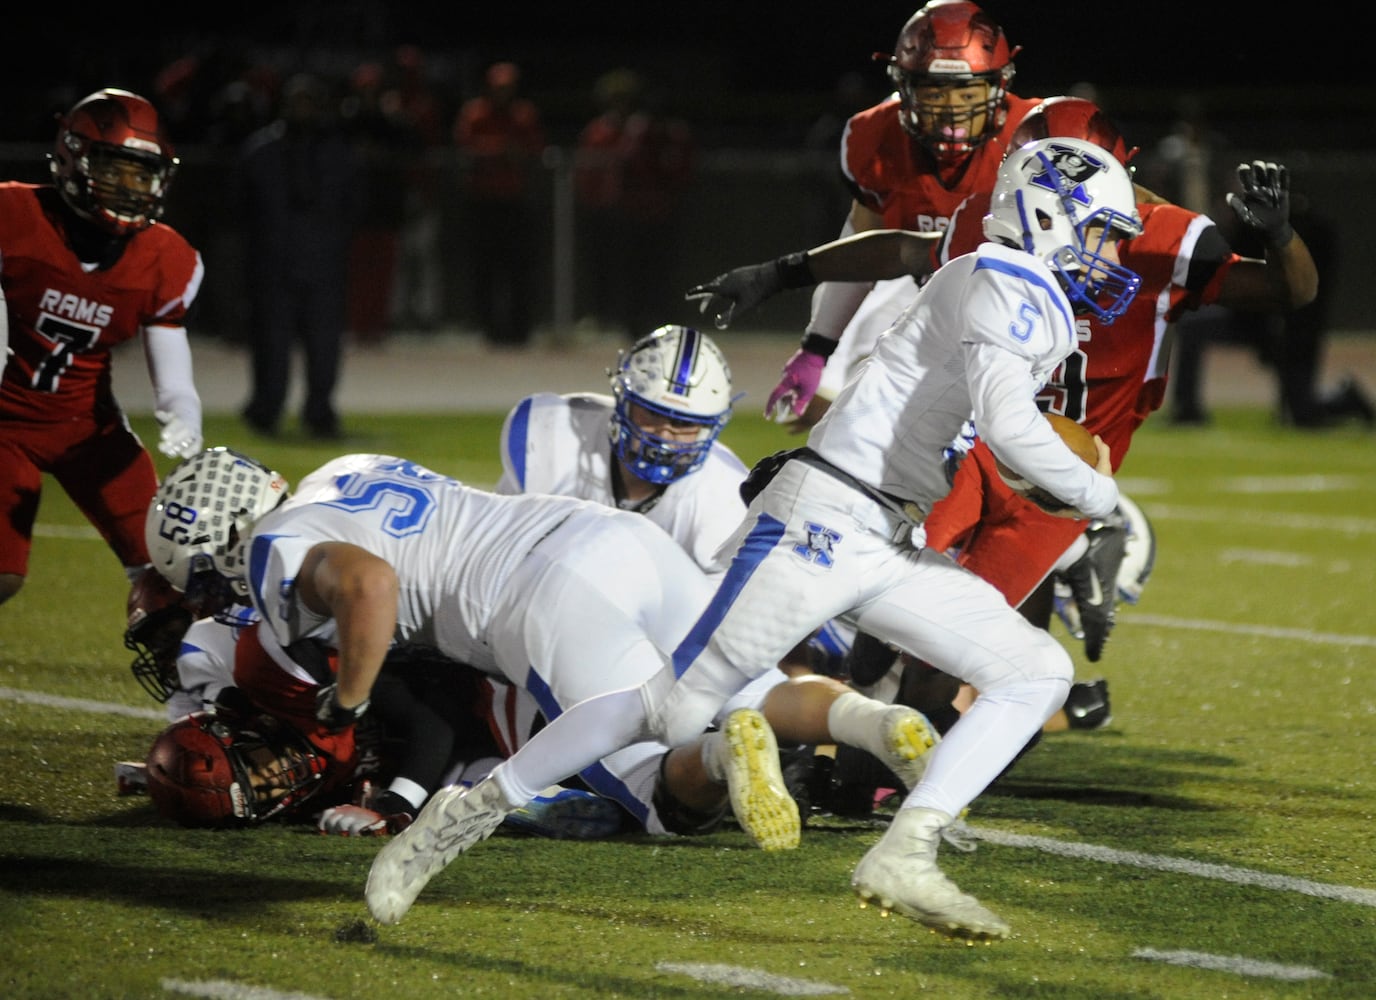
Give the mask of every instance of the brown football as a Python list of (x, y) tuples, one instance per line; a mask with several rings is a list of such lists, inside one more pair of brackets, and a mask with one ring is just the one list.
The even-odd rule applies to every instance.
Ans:
[[(1090, 466), (1096, 466), (1098, 461), (1098, 451), (1092, 434), (1080, 424), (1070, 418), (1054, 413), (1043, 414), (1053, 428), (1072, 451)], [(1064, 507), (1060, 502), (1024, 478), (995, 455), (996, 468), (1007, 485), (1017, 492), (1035, 501), (1040, 500), (1040, 505), (1051, 507)]]

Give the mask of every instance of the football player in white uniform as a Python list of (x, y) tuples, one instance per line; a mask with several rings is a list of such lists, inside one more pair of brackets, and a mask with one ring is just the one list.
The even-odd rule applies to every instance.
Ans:
[(507, 415), (501, 434), (502, 476), (495, 489), (499, 494), (544, 493), (575, 497), (642, 514), (667, 532), (707, 574), (719, 573), (714, 557), (721, 544), (733, 533), (746, 511), (738, 489), (749, 470), (719, 437), (731, 417), (735, 396), (727, 360), (711, 338), (690, 327), (662, 326), (622, 352), (610, 374), (612, 393), (539, 393), (522, 399)]
[[(861, 629), (974, 685), (980, 697), (929, 755), (931, 760), (882, 839), (858, 864), (851, 881), (861, 897), (951, 934), (975, 938), (1005, 938), (1009, 925), (949, 881), (935, 863), (941, 831), (996, 777), (1065, 698), (1074, 669), (1066, 651), (1048, 633), (1031, 625), (990, 585), (924, 545), (920, 519), (948, 489), (943, 452), (969, 418), (1008, 465), (1065, 503), (1071, 516), (1104, 517), (1119, 500), (1106, 446), (1098, 441), (1099, 461), (1092, 469), (1067, 448), (1038, 411), (1033, 394), (1076, 343), (1077, 311), (1112, 320), (1126, 307), (1141, 279), (1117, 263), (1117, 242), (1140, 232), (1131, 180), (1122, 165), (1090, 142), (1060, 138), (1028, 144), (1002, 164), (985, 230), (991, 242), (938, 270), (792, 459), (756, 495), (735, 538), (735, 556), (707, 610), (674, 652), (671, 666), (638, 689), (605, 695), (571, 708), (465, 794), (436, 793), (410, 828), (378, 852), (365, 891), (371, 913), (382, 923), (398, 922), (432, 875), (495, 829), (504, 814), (568, 771), (587, 765), (648, 728), (673, 746), (703, 729), (729, 695), (769, 668), (821, 622), (846, 614)], [(768, 782), (747, 781), (746, 796), (732, 802), (741, 823), (765, 828), (799, 822)]]
[[(254, 461), (224, 448), (207, 450), (169, 472), (149, 511), (146, 534), (155, 552), (154, 567), (184, 594), (202, 588), (201, 577), (222, 578), (251, 603), (280, 647), (315, 639), (337, 653), (337, 682), (320, 688), (318, 719), (344, 729), (366, 709), (374, 683), (391, 648), (428, 649), (529, 691), (546, 719), (554, 720), (566, 708), (607, 690), (634, 690), (667, 669), (668, 652), (685, 637), (713, 594), (713, 585), (665, 531), (642, 517), (583, 500), (548, 495), (501, 496), (480, 491), (394, 456), (345, 455), (312, 472), (289, 499), (286, 480)], [(737, 757), (769, 770), (784, 798), (773, 732), (757, 710), (714, 712), (688, 739), (680, 761), (664, 763), (669, 790), (679, 804), (699, 813), (709, 804), (698, 796), (737, 792), (745, 768), (732, 768)], [(650, 832), (670, 832), (655, 805), (661, 756), (631, 745), (657, 735), (644, 725), (647, 711), (615, 721), (618, 743), (560, 778), (578, 772), (591, 789), (618, 802)], [(822, 720), (839, 739), (872, 751), (915, 781), (930, 743), (925, 720), (914, 710), (848, 694), (836, 700), (840, 708)], [(798, 742), (818, 742), (818, 719), (799, 719)], [(715, 719), (726, 734), (705, 750), (698, 738)]]

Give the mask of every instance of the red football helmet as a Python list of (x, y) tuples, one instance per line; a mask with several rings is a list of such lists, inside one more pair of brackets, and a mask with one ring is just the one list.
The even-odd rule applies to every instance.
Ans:
[[(900, 32), (892, 58), (878, 53), (875, 58), (888, 61), (888, 73), (900, 96), (900, 123), (941, 163), (952, 163), (964, 158), (1001, 128), (1007, 113), (1002, 102), (1015, 71), (1012, 59), (1018, 50), (1010, 47), (1000, 26), (977, 5), (966, 0), (932, 0), (911, 17)], [(954, 99), (953, 92), (967, 90), (983, 83), (984, 93), (962, 102)]]
[(263, 713), (236, 720), (209, 712), (196, 712), (169, 726), (157, 737), (147, 757), (148, 791), (159, 814), (186, 827), (228, 827), (255, 824), (295, 809), (325, 787), (325, 774), (330, 762), (291, 726)]
[(1016, 148), (1030, 141), (1054, 137), (1079, 138), (1093, 143), (1112, 153), (1125, 167), (1138, 151), (1138, 147), (1128, 148), (1119, 130), (1096, 104), (1086, 99), (1070, 96), (1056, 96), (1044, 100), (1026, 114), (1012, 135), (1010, 146)]
[(54, 150), (48, 159), (52, 177), (64, 201), (76, 214), (115, 236), (126, 236), (147, 228), (163, 215), (165, 197), (179, 161), (162, 127), (157, 111), (149, 101), (125, 90), (105, 89), (85, 97), (60, 119)]

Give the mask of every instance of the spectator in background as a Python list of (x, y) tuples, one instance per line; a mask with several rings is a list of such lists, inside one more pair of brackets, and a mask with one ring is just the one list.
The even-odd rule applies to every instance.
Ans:
[(462, 104), (454, 125), (453, 140), (461, 155), (466, 240), (473, 249), (472, 287), (478, 322), (489, 345), (519, 349), (529, 343), (532, 329), (531, 288), (534, 218), (532, 208), (532, 176), (539, 164), (545, 143), (540, 113), (532, 101), (519, 95), (521, 71), (513, 62), (498, 62), (487, 68), (484, 92)]
[(340, 437), (340, 422), (333, 401), (347, 316), (349, 246), (362, 203), (361, 178), (356, 153), (339, 125), (328, 86), (314, 74), (294, 75), (284, 86), (280, 117), (248, 138), (240, 162), (239, 192), (246, 231), (248, 293), (251, 301), (252, 396), (241, 416), (250, 427), (262, 434), (275, 434), (286, 402), (293, 344), (299, 338), (304, 346), (306, 389), (302, 422), (311, 438), (332, 439)]
[(658, 98), (648, 92), (642, 78), (632, 70), (620, 67), (601, 76), (593, 90), (601, 112), (580, 132), (575, 169), (575, 191), (580, 210), (581, 258), (590, 265), (584, 279), (591, 292), (588, 304), (597, 320), (626, 334), (655, 328), (666, 309), (679, 298), (673, 290), (671, 269), (682, 201), (695, 169), (695, 142), (689, 125), (662, 113)]
[(379, 344), (388, 333), (391, 306), (405, 206), (405, 178), (402, 166), (414, 143), (407, 124), (389, 95), (383, 65), (370, 61), (359, 65), (350, 76), (350, 90), (342, 105), (343, 126), (359, 157), (364, 180), (364, 207), (351, 241), (348, 269), (348, 325), (358, 343)]
[(1326, 341), (1331, 328), (1331, 308), (1338, 255), (1337, 236), (1333, 223), (1316, 209), (1308, 196), (1297, 192), (1292, 197), (1292, 218), (1304, 234), (1321, 276), (1317, 297), (1308, 305), (1278, 318), (1273, 327), (1276, 338), (1274, 357), (1278, 387), (1279, 418), (1297, 427), (1319, 429), (1356, 418), (1369, 428), (1376, 427), (1376, 407), (1361, 382), (1353, 375), (1346, 375), (1332, 389), (1321, 390), (1318, 383)]
[(414, 142), (406, 157), (403, 212), (398, 262), (391, 306), (392, 328), (430, 331), (440, 322), (442, 297), (440, 236), (442, 211), (439, 153), (445, 139), (444, 105), (430, 81), (424, 53), (417, 45), (401, 45), (395, 50), (393, 71), (397, 80), (386, 97), (407, 124)]

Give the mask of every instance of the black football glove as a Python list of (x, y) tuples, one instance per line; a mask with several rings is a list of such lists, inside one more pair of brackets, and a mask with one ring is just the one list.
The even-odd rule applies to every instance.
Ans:
[(1094, 522), (1086, 531), (1088, 548), (1084, 555), (1060, 574), (1070, 589), (1078, 611), (1087, 657), (1091, 662), (1098, 662), (1115, 621), (1117, 586), (1117, 575), (1125, 554), (1126, 528), (1124, 519), (1116, 511), (1108, 519)]
[(745, 313), (760, 303), (785, 289), (805, 287), (813, 283), (805, 252), (800, 252), (775, 259), (766, 263), (739, 267), (720, 275), (708, 282), (691, 288), (684, 296), (689, 301), (697, 300), (701, 314), (711, 315), (717, 329), (726, 329), (738, 313)]
[(1294, 235), (1290, 220), (1290, 197), (1288, 169), (1284, 165), (1258, 160), (1250, 164), (1238, 164), (1237, 176), (1242, 188), (1242, 194), (1228, 193), (1228, 203), (1243, 224), (1263, 237), (1267, 245), (1278, 249), (1285, 246)]

